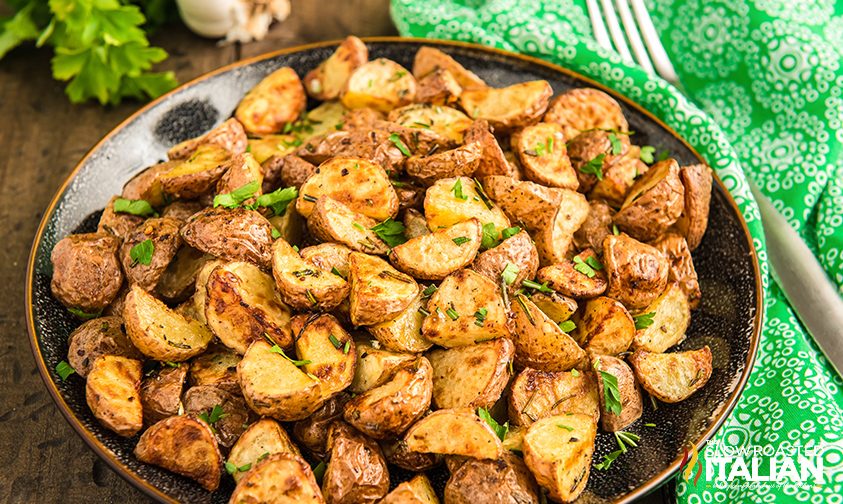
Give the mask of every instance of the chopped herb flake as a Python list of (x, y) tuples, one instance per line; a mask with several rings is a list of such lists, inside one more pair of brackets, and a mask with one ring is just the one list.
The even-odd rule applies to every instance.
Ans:
[(388, 138), (389, 141), (393, 143), (395, 147), (399, 149), (403, 155), (408, 157), (412, 155), (411, 154), (407, 146), (401, 139), (399, 135), (393, 132)]
[(132, 261), (131, 267), (139, 263), (145, 265), (150, 265), (151, 263), (155, 248), (154, 243), (151, 239), (147, 239), (133, 246), (130, 250), (130, 257)]
[(462, 200), (466, 200), (467, 196), (463, 193), (462, 186), (462, 180), (458, 178), (451, 190), (452, 190), (456, 199)]
[(213, 204), (214, 208), (221, 206), (229, 209), (238, 207), (245, 201), (253, 197), (256, 192), (260, 189), (260, 183), (257, 181), (252, 181), (228, 193), (218, 194), (214, 197)]
[(213, 425), (228, 414), (223, 411), (222, 405), (216, 404), (218, 405), (214, 405), (210, 412), (203, 412), (198, 415), (198, 419), (199, 418), (209, 425)]
[(287, 187), (285, 188), (280, 188), (277, 190), (267, 194), (260, 195), (256, 200), (256, 205), (262, 207), (270, 207), (274, 215), (283, 216), (290, 203), (294, 201), (298, 196), (298, 190), (294, 187)]
[(608, 134), (608, 138), (611, 144), (611, 153), (614, 155), (618, 155), (622, 153), (622, 144), (618, 137), (613, 131)]
[(304, 366), (312, 363), (312, 360), (297, 360), (293, 359), (286, 355), (282, 348), (277, 345), (273, 345), (270, 350), (271, 352), (280, 354), (283, 357), (289, 361), (293, 364), (298, 367)]
[(471, 241), (471, 239), (467, 237), (463, 236), (462, 236), (451, 239), (453, 242), (458, 245), (462, 245)]
[(512, 226), (514, 227), (505, 228), (501, 233), (502, 240), (505, 240), (517, 234), (522, 230), (519, 226)]
[(539, 292), (551, 294), (555, 292), (554, 290), (548, 287), (546, 282), (541, 284), (531, 280), (524, 280), (522, 283), (523, 286), (539, 291)]
[(156, 213), (152, 206), (147, 201), (142, 199), (138, 200), (134, 200), (122, 198), (116, 198), (113, 204), (113, 211), (117, 213), (125, 213), (138, 216), (151, 216), (156, 214)]
[(579, 168), (579, 171), (584, 174), (591, 174), (595, 175), (598, 180), (603, 180), (603, 162), (606, 156), (603, 152), (594, 158), (589, 161), (584, 165)]
[(647, 145), (640, 147), (639, 157), (641, 161), (647, 164), (654, 164), (655, 147)]
[(509, 429), (508, 422), (507, 422), (502, 425), (497, 422), (491, 415), (487, 409), (483, 408), (477, 408), (477, 416), (484, 420), (492, 429), (494, 431), (501, 441), (503, 441), (507, 434)]
[(576, 325), (574, 321), (570, 320), (566, 320), (566, 321), (561, 322), (560, 321), (559, 326), (562, 331), (566, 333), (569, 333), (576, 329)]
[(654, 321), (655, 312), (650, 312), (634, 316), (633, 317), (634, 321), (636, 330), (644, 329), (652, 325)]
[(66, 361), (62, 360), (55, 368), (55, 369), (62, 381), (66, 381), (68, 377), (76, 372), (74, 368)]
[(501, 274), (502, 279), (504, 280), (507, 285), (512, 285), (516, 278), (519, 272), (519, 268), (511, 263), (507, 262), (505, 267)]
[(391, 248), (404, 243), (408, 240), (405, 234), (405, 227), (402, 222), (393, 220), (390, 218), (389, 218), (370, 229)]
[(485, 249), (491, 249), (495, 247), (500, 244), (498, 237), (498, 233), (494, 223), (490, 222), (483, 225), (482, 229), (482, 233), (481, 246)]

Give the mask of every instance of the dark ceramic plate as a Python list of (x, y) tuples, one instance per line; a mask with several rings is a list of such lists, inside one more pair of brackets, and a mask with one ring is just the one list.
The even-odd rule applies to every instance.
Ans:
[[(169, 145), (200, 134), (231, 115), (241, 97), (266, 74), (281, 66), (290, 66), (303, 75), (332, 53), (337, 43), (326, 43), (289, 49), (233, 64), (190, 82), (141, 109), (101, 140), (79, 163), (46, 210), (33, 244), (28, 270), (26, 305), (32, 347), (41, 375), (64, 416), (89, 446), (121, 475), (149, 495), (162, 501), (226, 502), (234, 484), (225, 476), (219, 490), (210, 494), (190, 480), (136, 460), (132, 451), (137, 439), (123, 439), (99, 425), (86, 405), (84, 383), (77, 375), (62, 383), (53, 368), (66, 356), (68, 335), (79, 323), (51, 296), (49, 284), (51, 274), (50, 253), (57, 240), (72, 232), (95, 230), (100, 208), (138, 171), (165, 158)], [(761, 321), (761, 291), (758, 264), (745, 221), (720, 180), (714, 186), (708, 230), (694, 257), (703, 295), (701, 307), (695, 313), (682, 350), (709, 345), (714, 353), (714, 372), (709, 383), (689, 399), (677, 405), (662, 404), (655, 410), (647, 403), (643, 416), (630, 430), (641, 435), (639, 446), (621, 457), (606, 471), (592, 470), (584, 501), (629, 501), (656, 488), (677, 471), (685, 447), (703, 445), (720, 426), (733, 407), (749, 375), (757, 346)], [(563, 68), (539, 60), (472, 45), (393, 38), (368, 39), (370, 57), (387, 57), (410, 69), (415, 52), (423, 43), (436, 46), (454, 57), (495, 87), (535, 79), (547, 79), (557, 93), (573, 87), (597, 86), (594, 82)], [(637, 105), (616, 95), (624, 110), (637, 143), (668, 149), (683, 165), (702, 161), (700, 157), (676, 134)], [(616, 448), (613, 436), (601, 432), (598, 436), (595, 461)], [(440, 491), (447, 476), (443, 471), (431, 476)]]

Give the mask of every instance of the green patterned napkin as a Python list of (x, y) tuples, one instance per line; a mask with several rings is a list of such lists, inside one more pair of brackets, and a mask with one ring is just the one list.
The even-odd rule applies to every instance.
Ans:
[(843, 502), (843, 382), (802, 327), (777, 285), (769, 280), (760, 218), (741, 167), (756, 181), (814, 251), (843, 294), (843, 40), (843, 6), (833, 0), (647, 0), (655, 24), (685, 88), (687, 97), (659, 78), (648, 75), (637, 66), (624, 64), (617, 54), (600, 49), (594, 40), (584, 0), (392, 0), (392, 15), (402, 35), (468, 41), (540, 57), (582, 73), (640, 103), (689, 141), (708, 161), (735, 197), (753, 234), (766, 285), (765, 322), (758, 357), (746, 389), (731, 416), (700, 456), (703, 467), (716, 466), (715, 456), (732, 455), (736, 449), (760, 450), (761, 474), (768, 474), (772, 458), (784, 469), (788, 459), (798, 462), (794, 446), (810, 457), (816, 448), (823, 454), (824, 482), (803, 484), (786, 471), (779, 482), (754, 482), (744, 474), (709, 478), (704, 472), (697, 484), (678, 475), (679, 501), (692, 503), (751, 502)]

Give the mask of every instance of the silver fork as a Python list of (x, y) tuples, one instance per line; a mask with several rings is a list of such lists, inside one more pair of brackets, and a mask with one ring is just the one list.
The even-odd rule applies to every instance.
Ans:
[[(803, 324), (819, 344), (828, 359), (840, 373), (843, 369), (843, 303), (834, 286), (813, 254), (798, 234), (755, 184), (751, 177), (747, 176), (754, 196), (759, 206), (766, 239), (768, 255), (773, 275)], [(659, 38), (643, 0), (586, 0), (595, 38), (601, 47), (618, 52), (624, 61), (638, 64), (649, 73), (658, 75), (682, 90), (678, 77)]]

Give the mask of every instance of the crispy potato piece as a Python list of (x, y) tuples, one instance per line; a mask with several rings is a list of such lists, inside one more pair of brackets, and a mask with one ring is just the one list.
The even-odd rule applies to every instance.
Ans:
[(482, 151), (480, 162), (475, 172), (475, 177), (483, 177), (499, 175), (502, 176), (512, 176), (512, 170), (500, 145), (495, 137), (490, 130), (490, 125), (487, 121), (480, 119), (474, 121), (464, 134), (464, 139), (465, 143), (479, 143), (481, 147)]
[(260, 340), (252, 343), (237, 367), (238, 376), (243, 394), (249, 407), (257, 413), (285, 421), (299, 420), (308, 416), (318, 409), (322, 403), (319, 381), (307, 375), (290, 360), (274, 350), (266, 341)]
[[(412, 182), (404, 182), (398, 181), (403, 185), (395, 188), (396, 193), (399, 199), (399, 207), (401, 211), (413, 210), (417, 211), (423, 208), (424, 199), (426, 191), (425, 188)], [(426, 221), (425, 219), (424, 226), (426, 230)]]
[(473, 218), (466, 221), (411, 239), (404, 243), (394, 247), (389, 256), (391, 262), (398, 269), (417, 278), (435, 280), (443, 279), (450, 274), (469, 265), (475, 258), (481, 245), (482, 231), (480, 222)]
[(311, 97), (320, 100), (332, 100), (338, 98), (345, 87), (350, 77), (354, 71), (368, 61), (368, 50), (365, 44), (358, 38), (354, 36), (347, 36), (331, 55), (314, 69), (307, 73), (303, 80), (305, 89)]
[(122, 239), (144, 221), (144, 217), (134, 215), (126, 213), (119, 213), (114, 211), (114, 203), (120, 196), (113, 196), (104, 209), (97, 226), (97, 233), (108, 233)]
[(435, 105), (450, 105), (456, 102), (462, 91), (462, 88), (451, 73), (443, 69), (439, 69), (418, 80), (415, 101), (419, 103), (427, 103)]
[(418, 474), (413, 478), (400, 484), (385, 497), (380, 504), (439, 504), (439, 501), (427, 477), (423, 474)]
[(262, 135), (248, 139), (248, 150), (262, 167), (262, 171), (265, 180), (277, 181), (281, 166), (276, 164), (278, 160), (293, 154), (297, 149), (299, 142), (304, 141), (301, 135), (307, 136), (305, 132), (300, 133)]
[(265, 77), (247, 93), (237, 106), (235, 116), (242, 124), (244, 128), (248, 133), (257, 135), (275, 133), (281, 130), (285, 124), (295, 121), (305, 109), (306, 103), (305, 91), (297, 74), (292, 68), (283, 67), (274, 71)]
[[(185, 307), (181, 313), (202, 323), (203, 325), (207, 323), (205, 316), (205, 311), (207, 295), (207, 281), (214, 269), (220, 265), (224, 264), (224, 261), (217, 259), (211, 259), (203, 265), (197, 274), (194, 293), (190, 302), (184, 303)], [(191, 304), (193, 306), (186, 306)]]
[(412, 102), (415, 96), (417, 86), (416, 79), (404, 67), (393, 61), (385, 58), (379, 58), (363, 64), (352, 72), (340, 96), (340, 100), (345, 107), (352, 109), (369, 107), (385, 113)]
[(587, 217), (581, 226), (574, 234), (574, 243), (577, 248), (582, 249), (590, 248), (601, 253), (604, 238), (613, 232), (612, 225), (612, 220), (614, 213), (611, 207), (602, 201), (590, 201), (589, 204), (590, 209)]
[(216, 194), (225, 194), (234, 191), (251, 183), (257, 183), (257, 189), (253, 192), (254, 196), (243, 201), (242, 206), (253, 205), (256, 198), (262, 194), (263, 176), (263, 171), (261, 165), (256, 160), (251, 153), (245, 152), (234, 157), (229, 161), (228, 168), (218, 182), (216, 188)]
[(405, 226), (405, 235), (408, 239), (412, 239), (430, 233), (425, 216), (415, 208), (408, 208), (404, 214), (403, 222)]
[(441, 69), (446, 70), (451, 73), (460, 86), (465, 89), (482, 89), (487, 87), (486, 83), (480, 78), (472, 72), (464, 67), (450, 56), (438, 49), (428, 46), (423, 46), (416, 53), (413, 65), (413, 74), (418, 80), (437, 70)]
[(311, 163), (298, 156), (291, 154), (285, 155), (275, 155), (267, 159), (262, 165), (262, 169), (264, 176), (263, 191), (268, 192), (279, 186), (300, 188), (306, 181), (311, 176), (316, 172), (317, 167)]
[[(607, 171), (608, 167), (617, 159), (627, 154), (630, 148), (629, 135), (598, 129), (590, 129), (583, 132), (570, 139), (567, 143), (568, 155), (579, 182), (579, 190), (584, 193), (591, 191), (604, 175), (603, 171)], [(601, 172), (595, 173), (595, 168), (600, 168)]]
[(532, 240), (526, 231), (522, 231), (504, 240), (498, 246), (480, 253), (470, 268), (494, 282), (499, 282), (502, 273), (509, 263), (513, 265), (519, 270), (514, 281), (508, 285), (509, 292), (513, 292), (521, 287), (522, 282), (535, 277), (539, 263), (538, 253)]
[(255, 265), (245, 262), (232, 262), (218, 266), (209, 276), (206, 286), (206, 297), (205, 316), (208, 326), (217, 338), (225, 345), (241, 354), (245, 353), (250, 343), (266, 336), (284, 349), (292, 346), (293, 340), (290, 330), (290, 310), (281, 300), (275, 289), (273, 277), (263, 272)]
[(605, 268), (598, 269), (591, 266), (595, 264), (601, 265), (595, 252), (591, 249), (586, 249), (575, 256), (579, 261), (565, 259), (561, 262), (540, 269), (537, 274), (538, 281), (547, 283), (549, 287), (564, 295), (578, 299), (589, 299), (603, 294), (608, 286)]
[[(606, 355), (594, 356), (594, 368), (600, 372), (596, 372), (600, 400), (601, 422), (602, 428), (609, 432), (616, 432), (624, 429), (640, 418), (643, 412), (643, 404), (642, 399), (635, 376), (627, 363), (618, 358)], [(617, 388), (620, 396), (621, 410), (618, 415), (607, 408), (606, 396), (605, 377), (603, 373), (614, 376), (617, 382)]]
[(296, 351), (299, 358), (311, 362), (302, 366), (306, 372), (318, 378), (323, 399), (327, 399), (337, 394), (349, 386), (353, 379), (357, 355), (355, 345), (351, 337), (334, 317), (328, 314), (322, 314), (310, 319), (298, 335), (295, 341)]
[(153, 425), (142, 434), (134, 450), (135, 456), (142, 462), (152, 464), (195, 480), (208, 491), (217, 490), (221, 476), (222, 458), (214, 434), (208, 425), (192, 416), (175, 416), (163, 420)]
[(168, 302), (178, 303), (186, 300), (194, 293), (198, 273), (206, 263), (214, 258), (211, 256), (189, 246), (182, 246), (169, 263), (156, 284), (155, 292)]
[(544, 266), (561, 262), (566, 258), (573, 241), (573, 233), (579, 229), (589, 213), (589, 206), (585, 196), (577, 192), (565, 189), (561, 189), (563, 197), (555, 216), (536, 232), (534, 236), (541, 263)]
[(579, 340), (585, 349), (600, 355), (616, 356), (626, 351), (630, 346), (636, 333), (633, 318), (622, 304), (616, 300), (602, 295), (586, 302), (579, 326)]
[(137, 174), (124, 185), (121, 196), (128, 199), (137, 200), (143, 199), (150, 203), (153, 207), (162, 207), (165, 203), (165, 197), (162, 184), (159, 177), (181, 163), (181, 161), (165, 161), (149, 167)]
[(143, 419), (148, 425), (172, 416), (179, 415), (182, 404), (181, 397), (189, 366), (185, 362), (172, 367), (167, 365), (150, 376), (144, 377), (140, 388), (140, 398), (143, 409)]
[(222, 345), (216, 345), (211, 347), (204, 353), (192, 359), (190, 363), (189, 382), (191, 386), (211, 385), (235, 394), (241, 394), (236, 368), (242, 357), (241, 355)]
[(352, 210), (379, 221), (396, 216), (399, 206), (398, 199), (386, 172), (379, 166), (362, 158), (334, 158), (320, 165), (316, 173), (301, 186), (296, 208), (301, 215), (308, 218), (314, 210), (315, 202), (322, 196), (327, 196), (347, 206)]
[[(204, 421), (203, 416), (211, 414), (214, 409), (222, 409), (222, 414), (212, 425), (215, 436), (220, 446), (229, 449), (244, 432), (252, 415), (241, 395), (236, 395), (211, 385), (201, 385), (189, 388), (186, 392), (184, 398), (184, 411), (188, 414), (195, 414)], [(210, 415), (205, 417), (210, 420)]]
[(438, 178), (472, 176), (479, 165), (482, 153), (480, 143), (468, 143), (454, 149), (425, 156), (414, 155), (406, 160), (406, 173), (425, 185), (432, 185)]
[(388, 120), (408, 128), (419, 128), (423, 131), (428, 130), (458, 143), (462, 143), (464, 139), (464, 133), (472, 125), (472, 120), (460, 111), (452, 107), (417, 103), (393, 110), (388, 116)]
[(480, 179), (486, 192), (513, 222), (523, 223), (529, 231), (537, 231), (549, 224), (555, 216), (566, 195), (564, 191), (558, 188), (550, 188), (528, 181), (520, 181), (508, 176), (491, 176)]
[(473, 504), (478, 502), (478, 496), (483, 496), (483, 502), (499, 504), (508, 503), (531, 504), (539, 504), (539, 490), (534, 478), (521, 458), (509, 452), (505, 452), (500, 460), (477, 460), (469, 459), (455, 470), (445, 486), (444, 497), (446, 503), (453, 504)]
[(421, 311), (425, 304), (422, 293), (423, 289), (419, 288), (416, 298), (395, 318), (366, 328), (386, 349), (399, 352), (416, 353), (423, 352), (431, 347), (432, 343), (422, 336), (422, 325), (424, 317)]
[[(120, 258), (129, 285), (136, 285), (148, 291), (153, 290), (180, 247), (182, 242), (179, 232), (182, 222), (169, 218), (151, 218), (146, 220), (127, 234), (120, 248)], [(152, 251), (149, 265), (134, 260), (131, 256), (133, 248), (148, 240), (152, 242)]]
[(429, 299), (427, 311), (431, 314), (426, 316), (422, 326), (422, 335), (435, 344), (448, 348), (470, 345), (478, 342), (508, 336), (506, 311), (498, 285), (485, 277), (471, 270), (464, 269), (451, 274), (443, 280), (438, 289)]
[(187, 244), (210, 255), (231, 261), (248, 261), (268, 269), (271, 260), (272, 226), (260, 213), (240, 207), (232, 209), (218, 208), (208, 208), (194, 215), (181, 229), (181, 236)]
[(314, 504), (322, 504), (324, 501), (314, 475), (308, 463), (294, 453), (273, 453), (262, 460), (251, 465), (247, 473), (241, 477), (240, 481), (232, 494), (229, 503), (246, 503), (289, 504), (293, 503)]
[(683, 341), (687, 337), (685, 333), (690, 323), (691, 316), (689, 303), (685, 295), (677, 284), (672, 283), (652, 304), (642, 310), (641, 314), (651, 314), (652, 322), (649, 326), (636, 330), (632, 343), (633, 349), (640, 349), (656, 353), (661, 353)]
[(428, 226), (432, 231), (474, 218), (482, 224), (493, 223), (499, 232), (511, 225), (506, 216), (501, 209), (494, 205), (490, 208), (486, 206), (479, 194), (475, 183), (471, 178), (465, 177), (458, 178), (448, 178), (439, 180), (427, 190), (424, 202), (424, 213), (427, 219)]
[(276, 285), (283, 301), (290, 306), (298, 310), (313, 309), (325, 311), (333, 309), (348, 295), (350, 288), (349, 283), (342, 278), (329, 272), (314, 267), (303, 260), (290, 244), (279, 238), (272, 246), (272, 270)]
[(145, 355), (155, 360), (175, 362), (181, 362), (204, 352), (213, 337), (212, 333), (201, 323), (195, 320), (189, 320), (169, 308), (163, 303), (139, 287), (133, 286), (127, 296), (124, 306), (123, 315), (126, 331), (134, 346)]
[(513, 148), (517, 153), (527, 179), (546, 186), (557, 187), (576, 190), (579, 185), (577, 175), (572, 166), (567, 154), (566, 139), (561, 126), (555, 123), (538, 123), (526, 127), (513, 137)]
[(705, 345), (702, 349), (672, 353), (653, 353), (642, 350), (638, 350), (631, 355), (629, 360), (642, 387), (659, 400), (668, 403), (674, 403), (682, 401), (704, 386), (710, 378), (712, 373), (712, 355), (709, 347)]
[(389, 473), (382, 453), (377, 443), (359, 433), (343, 422), (336, 422), (329, 428), (327, 445), (330, 452), (329, 462), (323, 478), (322, 491), (327, 503), (346, 503), (350, 504), (379, 502), (389, 491)]
[(142, 405), (140, 398), (140, 386), (142, 375), (142, 361), (111, 355), (102, 355), (95, 360), (87, 377), (86, 386), (86, 401), (93, 414), (103, 426), (123, 437), (132, 437), (143, 427)]
[(167, 155), (169, 160), (181, 160), (189, 158), (200, 146), (207, 145), (214, 145), (224, 149), (234, 156), (244, 153), (247, 147), (247, 137), (242, 124), (236, 118), (230, 118), (209, 131), (197, 137), (180, 142), (169, 149)]
[(375, 439), (390, 439), (401, 435), (429, 409), (431, 400), (433, 385), (432, 378), (433, 370), (428, 360), (422, 356), (414, 361), (399, 367), (388, 382), (356, 396), (345, 404), (343, 417), (346, 421), (363, 433)]
[(225, 148), (212, 144), (201, 145), (187, 159), (177, 162), (168, 170), (159, 174), (157, 178), (164, 193), (174, 198), (185, 199), (195, 199), (211, 191), (227, 169), (232, 155)]
[(572, 413), (589, 415), (596, 423), (600, 415), (597, 383), (593, 374), (579, 371), (551, 372), (541, 371), (530, 368), (526, 368), (516, 376), (511, 386), (508, 403), (508, 417), (514, 426), (528, 426), (541, 419), (550, 416)]
[(705, 164), (685, 165), (680, 170), (680, 177), (684, 190), (684, 206), (682, 212), (674, 227), (687, 239), (689, 250), (695, 250), (702, 240), (707, 227), (711, 195), (712, 179), (713, 179), (711, 171)]
[(474, 414), (473, 410), (467, 408), (439, 409), (420, 420), (408, 430), (404, 438), (409, 449), (421, 452), (451, 455), (461, 455), (479, 459), (497, 459), (502, 455), (503, 449), (500, 440), (497, 435), (486, 422)]
[(324, 459), (326, 455), (326, 444), (330, 425), (336, 421), (341, 420), (345, 403), (351, 398), (348, 394), (342, 393), (329, 399), (315, 412), (307, 418), (297, 421), (293, 425), (293, 436), (308, 450), (317, 458)]
[(389, 252), (389, 248), (372, 229), (379, 223), (373, 219), (352, 210), (347, 206), (327, 196), (321, 196), (308, 220), (308, 228), (314, 237), (321, 240), (337, 242), (348, 247), (354, 251), (385, 255)]
[(89, 313), (98, 313), (112, 302), (118, 294), (123, 283), (123, 274), (117, 256), (120, 239), (108, 233), (90, 233), (86, 234), (71, 234), (62, 239), (56, 244), (51, 253), (53, 272), (50, 286), (52, 294), (64, 305), (70, 308), (77, 308)]
[(596, 181), (588, 194), (590, 199), (603, 199), (616, 208), (622, 206), (626, 196), (639, 177), (651, 169), (640, 160), (640, 149), (636, 146), (631, 146), (623, 155), (604, 158), (603, 166), (603, 178)]
[(519, 293), (512, 301), (512, 312), (515, 316), (511, 321), (511, 331), (516, 350), (515, 362), (518, 366), (531, 367), (544, 371), (564, 371), (569, 370), (581, 362), (586, 357), (585, 353), (569, 335), (564, 332), (528, 298)]
[(555, 97), (550, 104), (544, 117), (544, 121), (557, 123), (563, 126), (566, 138), (572, 138), (584, 131), (594, 129), (616, 130), (624, 132), (628, 130), (628, 123), (617, 101), (606, 93), (594, 88), (579, 88), (566, 91)]
[(502, 88), (490, 88), (470, 90), (464, 90), (460, 97), (460, 105), (473, 119), (485, 119), (494, 127), (495, 131), (506, 133), (538, 122), (546, 110), (553, 91), (549, 83), (544, 80), (535, 80), (516, 84)]
[(273, 215), (267, 219), (272, 227), (278, 232), (276, 236), (284, 239), (289, 243), (300, 243), (304, 239), (305, 225), (305, 221), (298, 213), (293, 206), (288, 206), (283, 215)]
[(388, 463), (409, 471), (418, 472), (426, 471), (436, 466), (443, 460), (439, 454), (423, 453), (409, 450), (404, 440), (400, 438), (398, 439), (381, 442), (381, 448)]
[(417, 355), (413, 354), (395, 352), (375, 347), (369, 344), (360, 341), (356, 343), (359, 357), (355, 371), (355, 375), (350, 389), (352, 393), (360, 394), (386, 383), (395, 371), (401, 366), (416, 359)]
[(523, 444), (524, 461), (540, 485), (548, 490), (550, 499), (560, 502), (572, 502), (582, 493), (588, 481), (596, 434), (596, 425), (591, 416), (576, 413), (572, 415), (553, 416), (542, 419), (530, 426), (525, 434)]
[(191, 216), (200, 211), (204, 208), (202, 204), (196, 201), (174, 201), (163, 208), (161, 215), (163, 217), (167, 217), (184, 222), (188, 220)]
[(409, 306), (417, 296), (419, 289), (418, 285), (413, 278), (396, 270), (385, 261), (379, 258), (358, 252), (352, 252), (349, 256), (349, 282), (351, 286), (350, 297), (350, 315), (353, 325), (373, 325), (393, 319)]
[(111, 355), (120, 356), (132, 359), (142, 359), (143, 355), (136, 349), (126, 334), (122, 326), (123, 322), (119, 316), (107, 316), (89, 320), (83, 323), (73, 331), (69, 337), (68, 362), (75, 371), (83, 378), (87, 376), (95, 360), (102, 355)]
[(505, 338), (451, 349), (435, 349), (428, 356), (433, 369), (433, 401), (438, 409), (444, 409), (464, 407), (490, 409), (502, 395), (510, 377), (509, 366), (513, 359), (515, 348), (511, 341)]
[(323, 271), (331, 271), (336, 270), (342, 278), (347, 278), (349, 273), (348, 257), (351, 251), (348, 247), (338, 243), (324, 243), (304, 248), (299, 251), (301, 258), (306, 262)]
[(684, 204), (684, 189), (679, 176), (679, 167), (677, 162), (671, 158), (657, 163), (633, 184), (622, 207), (614, 217), (613, 221), (621, 230), (642, 241), (650, 241), (660, 236), (678, 219), (682, 212)]
[(697, 308), (701, 299), (701, 292), (689, 245), (683, 237), (674, 233), (667, 233), (651, 244), (663, 253), (668, 259), (670, 266), (668, 278), (670, 282), (677, 282), (687, 297), (691, 309)]
[(608, 279), (608, 287), (605, 295), (612, 297), (620, 301), (629, 309), (633, 311), (644, 308), (652, 303), (667, 287), (669, 267), (666, 257), (657, 249), (649, 245), (639, 242), (625, 234), (619, 236), (611, 235), (604, 240), (604, 257), (603, 261)]
[(512, 451), (522, 452), (523, 444), (523, 438), (526, 433), (526, 427), (511, 425), (509, 429), (506, 431), (504, 439), (502, 442), (504, 449)]
[(545, 293), (535, 292), (530, 298), (536, 306), (557, 324), (568, 321), (578, 308), (577, 302), (573, 299), (555, 292), (551, 293)]

